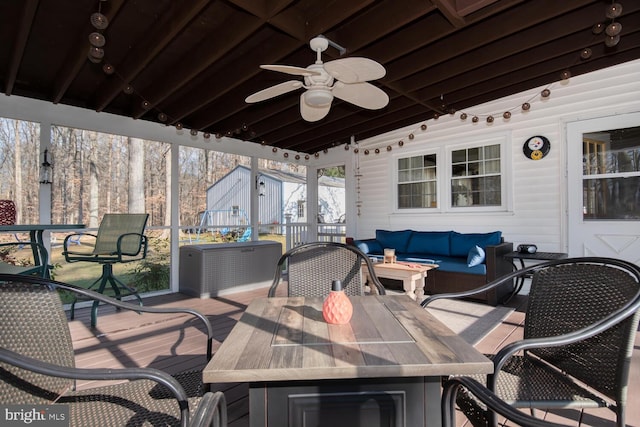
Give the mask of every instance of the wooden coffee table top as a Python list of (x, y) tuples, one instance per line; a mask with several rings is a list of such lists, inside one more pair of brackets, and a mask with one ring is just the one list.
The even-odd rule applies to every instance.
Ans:
[(375, 270), (381, 269), (407, 271), (425, 272), (438, 267), (438, 264), (426, 264), (410, 263), (398, 262), (396, 263), (374, 263), (373, 266)]

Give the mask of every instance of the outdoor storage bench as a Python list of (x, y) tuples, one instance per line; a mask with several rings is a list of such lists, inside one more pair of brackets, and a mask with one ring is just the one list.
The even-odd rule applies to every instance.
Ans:
[[(395, 248), (397, 261), (416, 263), (438, 264), (438, 268), (429, 272), (425, 281), (425, 294), (431, 294), (466, 291), (477, 288), (512, 271), (512, 264), (502, 256), (513, 251), (513, 244), (503, 240), (501, 231), (482, 233), (461, 233), (453, 231), (424, 231), (404, 230), (398, 231), (376, 230), (376, 237), (371, 239), (355, 240), (354, 244), (367, 255), (381, 259), (385, 248)], [(513, 292), (513, 284), (508, 282), (499, 287), (472, 297), (495, 306)]]

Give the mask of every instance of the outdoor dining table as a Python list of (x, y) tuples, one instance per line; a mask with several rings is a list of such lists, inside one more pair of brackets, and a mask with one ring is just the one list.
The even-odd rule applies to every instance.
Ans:
[(203, 379), (207, 383), (249, 382), (250, 427), (319, 425), (344, 426), (441, 426), (441, 377), (450, 375), (488, 374), (494, 371), (492, 362), (406, 295), (368, 295), (350, 297), (354, 313), (349, 323), (341, 325), (325, 323), (322, 314), (322, 297), (292, 297), (258, 298), (253, 300), (203, 371)]
[[(85, 228), (85, 224), (14, 224), (12, 225), (0, 225), (0, 233), (19, 233), (28, 232), (30, 241), (38, 243), (42, 245), (46, 248), (44, 240), (44, 231), (67, 231), (81, 229)], [(40, 264), (42, 257), (37, 247), (33, 246), (33, 252), (34, 262), (36, 265)], [(48, 256), (47, 259), (51, 259)], [(47, 269), (47, 275), (49, 270)]]

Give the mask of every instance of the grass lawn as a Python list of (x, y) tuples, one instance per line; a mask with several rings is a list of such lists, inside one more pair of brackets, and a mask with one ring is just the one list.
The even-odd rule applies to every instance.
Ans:
[[(169, 246), (166, 239), (159, 238), (157, 232), (148, 232), (149, 240), (149, 248), (146, 260), (114, 265), (113, 270), (116, 277), (127, 285), (138, 289), (142, 292), (149, 290), (169, 289)], [(63, 248), (61, 244), (54, 244), (51, 250), (49, 263), (54, 266), (51, 274), (55, 280), (87, 288), (102, 276), (102, 265), (98, 263), (86, 262), (67, 263), (62, 254)], [(224, 243), (209, 234), (201, 234), (199, 241), (191, 240), (191, 244), (183, 233), (181, 245), (195, 244)], [(24, 248), (10, 254), (14, 258), (25, 262), (32, 259), (30, 249)], [(285, 252), (285, 235), (265, 234), (259, 236), (259, 240), (270, 240), (280, 242)], [(87, 243), (83, 241), (83, 245), (77, 248), (88, 248)], [(63, 295), (64, 302), (69, 302), (68, 297)], [(136, 268), (141, 270), (136, 277)], [(109, 288), (106, 294), (113, 295)], [(147, 283), (141, 284), (140, 279)], [(56, 241), (61, 242), (63, 238)]]

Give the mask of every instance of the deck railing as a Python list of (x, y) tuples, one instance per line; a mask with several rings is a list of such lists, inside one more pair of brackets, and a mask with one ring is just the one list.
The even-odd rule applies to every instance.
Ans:
[[(285, 235), (286, 249), (287, 251), (297, 246), (310, 242), (309, 223), (299, 223), (285, 222)], [(337, 223), (333, 224), (317, 224), (317, 241), (336, 242), (344, 242), (346, 238), (346, 224), (342, 223)]]

